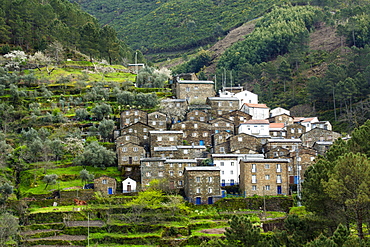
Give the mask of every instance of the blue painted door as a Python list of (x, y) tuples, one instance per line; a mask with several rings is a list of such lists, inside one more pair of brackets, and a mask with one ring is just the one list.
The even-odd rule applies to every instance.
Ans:
[(204, 146), (204, 140), (200, 140), (199, 143), (200, 146)]
[(201, 204), (201, 197), (196, 197), (196, 204), (199, 205)]
[(113, 194), (113, 188), (111, 187), (108, 188), (108, 193), (109, 195)]
[(213, 204), (213, 197), (208, 197), (208, 204)]
[(277, 194), (282, 194), (282, 189), (280, 185), (278, 185), (277, 188)]

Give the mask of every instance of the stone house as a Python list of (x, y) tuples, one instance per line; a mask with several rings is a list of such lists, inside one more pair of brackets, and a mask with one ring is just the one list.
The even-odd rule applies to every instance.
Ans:
[(279, 114), (281, 115), (276, 115), (271, 117), (268, 119), (270, 123), (282, 123), (286, 125), (289, 125), (294, 123), (294, 118), (287, 114)]
[(312, 128), (319, 128), (327, 130), (332, 130), (332, 126), (330, 122), (328, 121), (320, 121), (318, 122), (312, 123)]
[(137, 182), (129, 177), (126, 178), (126, 179), (122, 181), (122, 186), (123, 190), (122, 193), (127, 193), (136, 192), (137, 190)]
[(318, 141), (314, 143), (312, 147), (319, 155), (325, 156), (326, 151), (328, 150), (333, 143), (334, 142), (328, 141)]
[(225, 154), (230, 152), (230, 145), (229, 141), (225, 141), (227, 142), (220, 143), (214, 146), (213, 147), (213, 153), (220, 154)]
[[(257, 153), (261, 152), (262, 148), (262, 145), (260, 141), (257, 137), (243, 133), (234, 136), (230, 136), (228, 140), (229, 144), (229, 152), (234, 153), (238, 153), (238, 151), (247, 149), (252, 151), (253, 153)], [(250, 154), (250, 151), (246, 152)]]
[(229, 137), (233, 135), (232, 133), (226, 131), (222, 131), (217, 133), (212, 134), (211, 138), (212, 142), (212, 147), (214, 147), (218, 145), (227, 141)]
[(298, 150), (298, 156), (296, 151), (291, 152), (289, 155), (290, 155), (290, 159), (291, 161), (288, 167), (289, 183), (292, 184), (297, 184), (301, 179), (301, 182), (304, 178), (304, 174), (308, 167), (315, 163), (314, 162), (317, 156), (317, 152), (313, 149), (311, 148), (303, 147), (299, 149)]
[(304, 126), (306, 127), (306, 132), (311, 130), (313, 126), (311, 125), (314, 123), (320, 122), (319, 121), (317, 117), (294, 117), (294, 123), (299, 123)]
[(163, 111), (170, 115), (168, 115), (167, 123), (173, 123), (184, 120), (184, 116), (186, 112), (188, 109), (188, 101), (185, 99), (164, 99), (162, 100), (161, 101), (161, 106), (167, 108), (165, 109), (168, 109)]
[(177, 157), (179, 152), (177, 146), (166, 146), (164, 147), (160, 146), (158, 147), (153, 147), (153, 152), (151, 153), (151, 157), (155, 157), (168, 158), (172, 159)]
[(150, 154), (153, 155), (154, 149), (154, 147), (168, 147), (181, 145), (183, 141), (184, 132), (182, 131), (178, 131), (172, 130), (170, 131), (149, 131), (149, 132)]
[(163, 113), (156, 111), (155, 112), (149, 113), (148, 116), (148, 125), (152, 127), (156, 130), (158, 130), (163, 131), (167, 129), (167, 115)]
[(111, 195), (116, 193), (116, 179), (105, 175), (102, 176), (94, 179), (94, 191), (99, 191), (103, 194), (107, 195)]
[(220, 168), (213, 166), (198, 166), (194, 167), (185, 167), (184, 175), (184, 188), (185, 196), (186, 200), (197, 205), (202, 204), (212, 204), (216, 201), (221, 198), (220, 179)]
[(146, 157), (146, 153), (145, 148), (141, 146), (133, 143), (127, 143), (123, 144), (118, 144), (116, 147), (117, 156), (118, 164), (118, 169), (120, 170), (124, 170), (126, 175), (129, 176), (133, 177), (134, 179), (138, 179), (140, 163), (140, 159)]
[(174, 92), (176, 96), (176, 98), (181, 99), (186, 99), (189, 103), (190, 104), (204, 104), (206, 101), (207, 97), (212, 97), (215, 95), (214, 82), (212, 81), (203, 81), (197, 80), (199, 81), (187, 80), (180, 80), (175, 82), (174, 87)]
[(164, 158), (157, 157), (154, 157), (150, 158), (144, 158), (140, 160), (141, 179), (141, 183), (142, 187), (149, 186), (150, 182), (155, 179), (164, 179), (166, 174), (165, 175), (166, 171), (163, 163), (167, 160)]
[(238, 131), (237, 129), (240, 124), (252, 119), (252, 116), (246, 113), (239, 110), (235, 110), (224, 114), (223, 115), (222, 117), (230, 120), (233, 121), (234, 125), (234, 133), (238, 133)]
[(286, 132), (284, 123), (270, 123), (269, 126), (269, 135), (272, 137), (280, 137), (285, 138), (286, 136)]
[(124, 134), (126, 135), (119, 136), (115, 141), (116, 145), (120, 144), (124, 144), (130, 142), (130, 143), (134, 143), (139, 145), (140, 144), (140, 140), (137, 136), (128, 134)]
[(290, 156), (290, 150), (286, 148), (279, 147), (275, 147), (265, 152), (265, 156), (267, 159), (284, 158), (289, 158)]
[(245, 103), (241, 106), (240, 110), (252, 116), (252, 119), (256, 120), (267, 119), (269, 118), (269, 108), (264, 104), (255, 104)]
[(289, 191), (288, 170), (289, 159), (242, 159), (240, 162), (240, 189), (244, 196), (251, 196), (256, 195), (263, 196), (284, 195), (288, 195)]
[(240, 124), (238, 128), (238, 134), (243, 133), (256, 136), (269, 136), (269, 121), (267, 120), (254, 120), (252, 119)]
[(184, 141), (185, 139), (188, 144), (200, 145), (204, 146), (204, 145), (208, 146), (211, 145), (211, 124), (203, 122), (195, 121), (189, 120), (191, 121), (184, 121), (179, 123), (173, 124), (172, 128), (173, 130), (182, 131), (184, 134)]
[(139, 144), (147, 148), (149, 144), (149, 131), (155, 130), (154, 129), (154, 128), (146, 124), (141, 122), (137, 122), (137, 123), (132, 124), (121, 129), (121, 136), (130, 135), (136, 136), (139, 140)]
[(239, 108), (239, 102), (238, 98), (232, 97), (208, 97), (205, 103), (211, 106), (211, 114), (214, 118), (215, 117), (223, 116), (223, 114), (230, 112), (234, 110), (238, 110)]
[(295, 124), (288, 125), (284, 128), (286, 128), (286, 138), (289, 139), (295, 139), (300, 138), (302, 134), (306, 132), (306, 127), (302, 125), (299, 123), (293, 123)]
[(129, 125), (131, 125), (138, 122), (143, 122), (141, 123), (147, 124), (147, 112), (137, 109), (130, 109), (122, 112), (121, 111), (120, 118), (120, 127), (121, 129)]
[(209, 113), (203, 112), (205, 111), (197, 110), (192, 110), (186, 114), (186, 120), (189, 121), (193, 121), (208, 122), (209, 118)]
[(294, 139), (276, 138), (270, 138), (272, 139), (268, 139), (267, 142), (263, 147), (265, 153), (278, 147), (287, 149), (288, 150), (295, 150), (302, 147), (302, 141), (299, 139)]
[(187, 167), (195, 167), (197, 164), (197, 160), (193, 159), (167, 159), (164, 164), (165, 165), (166, 177), (169, 183), (169, 188), (172, 189), (180, 189), (184, 188), (185, 183), (184, 180), (184, 168)]
[(178, 150), (177, 155), (174, 157), (177, 159), (190, 159), (201, 158), (205, 158), (207, 154), (207, 150), (206, 146), (202, 145), (179, 145), (181, 146), (177, 146)]
[(209, 122), (211, 125), (211, 129), (212, 133), (218, 133), (222, 131), (225, 131), (233, 134), (234, 132), (234, 125), (233, 121), (227, 119), (222, 117), (218, 117), (209, 121)]
[(341, 134), (330, 130), (327, 130), (319, 128), (315, 128), (311, 130), (306, 132), (301, 135), (301, 139), (304, 146), (309, 147), (313, 147), (314, 143), (317, 142), (333, 142), (337, 139), (341, 137)]

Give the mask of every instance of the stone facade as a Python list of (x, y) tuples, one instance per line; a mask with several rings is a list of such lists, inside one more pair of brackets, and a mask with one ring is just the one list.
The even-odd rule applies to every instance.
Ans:
[(293, 119), (294, 118), (289, 115), (285, 114), (280, 114), (282, 115), (277, 115), (269, 118), (269, 122), (272, 123), (284, 123), (285, 125), (289, 125), (294, 123)]
[(150, 131), (149, 134), (150, 147), (150, 151), (151, 155), (152, 155), (154, 151), (154, 147), (168, 147), (181, 145), (183, 141), (183, 135), (184, 135), (183, 131)]
[(266, 196), (280, 195), (285, 194), (286, 196), (289, 192), (288, 169), (289, 159), (242, 159), (240, 162), (240, 190), (244, 196), (250, 196), (257, 195), (261, 196), (268, 195)]
[(115, 140), (117, 146), (119, 144), (124, 144), (130, 142), (130, 143), (134, 143), (138, 145), (140, 144), (140, 140), (139, 137), (138, 137), (134, 135), (127, 134), (120, 136)]
[(286, 136), (285, 124), (283, 123), (270, 123), (269, 126), (269, 133), (271, 137), (278, 137), (285, 138)]
[(231, 138), (232, 134), (232, 133), (226, 131), (223, 131), (216, 133), (212, 135), (212, 146), (214, 147), (218, 145), (227, 141), (230, 136)]
[(268, 139), (266, 144), (263, 146), (264, 152), (268, 152), (278, 147), (286, 149), (292, 151), (298, 149), (296, 148), (301, 148), (302, 144), (302, 141), (299, 139), (294, 139), (276, 138), (270, 138), (272, 139)]
[(184, 135), (184, 140), (186, 140), (188, 144), (200, 145), (204, 145), (208, 146), (211, 145), (211, 124), (206, 123), (197, 121), (182, 121), (184, 122), (177, 123), (172, 126), (172, 129), (175, 130), (179, 131), (183, 131)]
[(120, 117), (120, 119), (121, 129), (125, 127), (133, 124), (139, 122), (143, 122), (141, 123), (147, 124), (147, 112), (137, 109), (131, 109), (121, 112)]
[(306, 132), (306, 127), (304, 126), (299, 123), (295, 123), (295, 124), (288, 125), (284, 128), (286, 128), (286, 138), (289, 139), (295, 139), (300, 138), (302, 134)]
[(99, 191), (103, 194), (108, 195), (117, 193), (116, 192), (116, 187), (117, 187), (116, 183), (116, 179), (105, 175), (102, 176), (95, 179), (94, 180), (94, 191)]
[(234, 122), (234, 133), (238, 133), (237, 129), (240, 124), (252, 119), (252, 116), (246, 113), (239, 110), (235, 110), (224, 114), (222, 117), (223, 117), (230, 120)]
[(218, 118), (210, 120), (209, 122), (211, 125), (211, 129), (212, 133), (218, 133), (222, 131), (224, 131), (228, 132), (232, 134), (234, 133), (234, 125), (233, 121), (220, 117), (218, 117)]
[(302, 133), (301, 138), (302, 142), (304, 146), (308, 147), (312, 147), (313, 146), (315, 142), (333, 142), (337, 139), (341, 137), (341, 134), (340, 134), (336, 132), (319, 128), (315, 128), (303, 134)]
[(248, 150), (252, 150), (255, 152), (261, 152), (262, 150), (262, 145), (259, 139), (254, 136), (243, 133), (237, 135), (229, 137), (228, 142), (229, 140), (229, 148), (230, 146), (229, 152), (233, 152), (247, 148)]
[(164, 179), (165, 177), (165, 170), (164, 163), (166, 159), (162, 158), (155, 157), (153, 158), (144, 158), (140, 160), (141, 166), (140, 164), (141, 172), (141, 184), (143, 188), (144, 188), (149, 185), (152, 180), (157, 179)]
[(290, 150), (285, 148), (279, 147), (275, 147), (271, 149), (267, 151), (266, 150), (265, 156), (267, 159), (282, 158), (289, 158), (290, 154)]
[(289, 153), (291, 161), (288, 168), (288, 174), (290, 178), (289, 180), (290, 184), (295, 184), (298, 182), (297, 178), (299, 175), (301, 182), (304, 178), (304, 174), (308, 167), (314, 164), (315, 160), (317, 156), (317, 152), (314, 150), (310, 148), (303, 147), (298, 150), (298, 155), (297, 157), (297, 152), (293, 152)]
[(174, 91), (177, 99), (187, 99), (190, 105), (191, 104), (203, 104), (205, 103), (207, 98), (215, 96), (214, 83), (213, 81), (196, 81), (184, 80), (180, 80), (175, 83), (175, 86)]
[(223, 114), (228, 113), (232, 111), (240, 109), (239, 108), (239, 99), (234, 97), (208, 97), (205, 103), (211, 106), (211, 113), (213, 117), (216, 117), (223, 116)]
[(195, 167), (185, 167), (185, 175), (184, 180), (185, 186), (184, 188), (185, 192), (185, 196), (188, 201), (195, 204), (212, 204), (220, 198), (221, 198), (220, 181), (220, 168), (212, 166), (199, 166)]
[(193, 110), (189, 112), (188, 112), (186, 116), (186, 120), (189, 121), (193, 121), (208, 122), (209, 118), (209, 114), (203, 111), (199, 110)]
[(163, 113), (156, 111), (157, 112), (153, 112), (149, 114), (148, 115), (148, 125), (152, 127), (156, 130), (158, 130), (163, 131), (167, 129), (167, 115)]
[(154, 130), (154, 128), (146, 124), (139, 122), (138, 122), (131, 125), (124, 127), (126, 128), (121, 129), (121, 136), (130, 135), (136, 136), (139, 140), (139, 144), (145, 147), (147, 147), (149, 144), (149, 131)]
[(221, 143), (214, 146), (213, 149), (213, 153), (218, 154), (223, 154), (230, 153), (230, 145), (229, 147), (230, 143), (227, 141), (222, 143)]
[(116, 146), (117, 157), (118, 161), (118, 169), (122, 169), (125, 171), (125, 175), (130, 176), (135, 179), (137, 180), (139, 175), (138, 168), (139, 170), (140, 164), (140, 159), (146, 157), (146, 153), (145, 148), (141, 146), (133, 143), (127, 143), (123, 144), (120, 144)]

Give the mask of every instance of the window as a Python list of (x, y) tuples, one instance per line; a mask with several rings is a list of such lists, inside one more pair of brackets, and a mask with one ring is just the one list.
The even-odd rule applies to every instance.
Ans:
[(230, 124), (228, 123), (226, 123), (226, 127), (230, 127)]
[(277, 175), (277, 183), (282, 183), (281, 176), (282, 175)]
[(243, 141), (243, 138), (242, 137), (238, 137), (238, 141), (241, 142)]
[(198, 86), (195, 86), (194, 89), (197, 90), (198, 90)]
[(190, 88), (188, 87), (186, 87), (186, 92), (190, 92)]
[(270, 189), (270, 185), (266, 185), (265, 188), (266, 191), (269, 191)]
[(251, 172), (256, 172), (257, 171), (256, 166), (256, 164), (252, 164), (252, 168)]
[(208, 188), (208, 193), (212, 193), (212, 188)]
[(184, 174), (182, 173), (184, 172), (180, 171), (178, 172), (179, 176), (182, 176)]
[(270, 175), (265, 175), (265, 180), (269, 180), (270, 179)]
[(224, 147), (220, 147), (220, 152), (225, 152), (225, 151)]
[(178, 166), (180, 169), (182, 167), (182, 163), (179, 163)]
[(231, 179), (230, 181), (230, 185), (234, 185), (235, 181), (234, 183), (234, 179)]
[(138, 147), (134, 147), (133, 150), (134, 152), (138, 152)]
[(107, 184), (107, 179), (103, 179), (102, 182), (102, 184)]
[(163, 172), (161, 171), (159, 172), (158, 173), (158, 177), (163, 177)]
[(213, 177), (208, 177), (208, 182), (212, 183), (211, 182), (213, 181)]
[(207, 131), (206, 133), (205, 131), (203, 134), (203, 137), (207, 137), (208, 135)]
[(173, 171), (169, 171), (170, 176), (173, 176), (174, 174), (174, 172)]
[(224, 162), (220, 162), (220, 166), (224, 166)]
[(196, 193), (200, 193), (200, 188), (197, 188), (196, 191)]
[(256, 185), (252, 185), (252, 191), (256, 191), (257, 190), (257, 186)]
[(225, 184), (225, 179), (222, 179), (221, 182), (221, 186), (224, 186)]
[(221, 174), (224, 175), (224, 171), (221, 171)]
[(134, 115), (138, 115), (138, 111), (136, 111), (135, 110)]
[(298, 133), (302, 133), (302, 129), (300, 128), (298, 128)]
[(178, 185), (181, 186), (183, 185), (183, 181), (179, 180), (181, 181), (178, 181)]
[(145, 135), (143, 136), (144, 140), (147, 139), (147, 136)]
[(234, 162), (231, 162), (231, 166), (234, 166)]
[(183, 153), (186, 154), (188, 154), (188, 150), (186, 149), (184, 149)]
[(133, 159), (134, 161), (138, 161), (138, 157), (136, 156), (134, 156)]
[(162, 137), (160, 136), (158, 136), (157, 139), (157, 141), (162, 141)]
[(176, 107), (180, 107), (180, 103), (176, 103)]
[(133, 129), (131, 127), (129, 130), (129, 133), (132, 133), (133, 131)]
[(276, 157), (278, 157), (278, 152), (273, 152), (273, 156)]
[(181, 124), (181, 128), (185, 128), (185, 124)]
[(195, 111), (195, 115), (198, 115), (199, 114), (198, 111)]
[(198, 124), (194, 124), (194, 128), (198, 128)]
[(150, 172), (146, 172), (146, 176), (149, 177), (151, 176), (151, 173)]
[(220, 125), (217, 123), (215, 123), (214, 126), (217, 127)]
[(290, 166), (288, 166), (288, 171), (291, 172), (292, 171), (292, 167)]
[(229, 106), (232, 107), (233, 106), (233, 102), (229, 102)]
[(252, 175), (252, 183), (257, 183), (257, 179), (256, 175)]
[(125, 171), (132, 171), (132, 167), (125, 167)]
[(129, 141), (131, 139), (129, 138), (131, 137), (127, 136), (125, 137), (126, 141)]
[(123, 147), (122, 150), (123, 152), (127, 152), (127, 147)]
[(230, 174), (233, 175), (234, 173), (233, 169), (232, 171), (231, 169)]
[(222, 102), (218, 102), (218, 107), (221, 107), (222, 106)]
[(269, 169), (270, 167), (270, 165), (269, 164), (265, 164), (265, 169)]
[(124, 113), (127, 115), (129, 115), (129, 112), (127, 111)]
[(291, 128), (291, 133), (294, 134), (295, 130), (294, 128)]
[(193, 137), (197, 137), (197, 132), (193, 132), (192, 135)]
[(281, 165), (279, 164), (277, 164), (276, 168), (277, 168), (276, 172), (281, 172)]
[(173, 163), (170, 163), (169, 166), (172, 167), (173, 167)]
[(163, 162), (159, 162), (158, 166), (162, 167), (164, 165)]
[(152, 125), (156, 125), (156, 121), (152, 121)]
[(200, 182), (200, 177), (196, 177), (196, 182)]
[(200, 121), (205, 121), (204, 117), (200, 117)]
[(174, 137), (169, 137), (169, 141), (173, 142), (174, 141)]
[(159, 121), (159, 125), (161, 126), (165, 124), (164, 123), (163, 121)]
[(147, 162), (146, 165), (148, 167), (152, 166), (151, 165), (150, 162)]
[(127, 161), (128, 160), (127, 156), (123, 156), (122, 159), (123, 161)]

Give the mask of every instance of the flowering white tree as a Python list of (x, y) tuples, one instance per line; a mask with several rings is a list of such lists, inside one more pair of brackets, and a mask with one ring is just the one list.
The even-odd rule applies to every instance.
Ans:
[(19, 69), (21, 64), (23, 64), (27, 61), (28, 57), (25, 53), (24, 51), (14, 50), (4, 55), (5, 58), (7, 58), (8, 62), (5, 66), (5, 67), (10, 68)]

